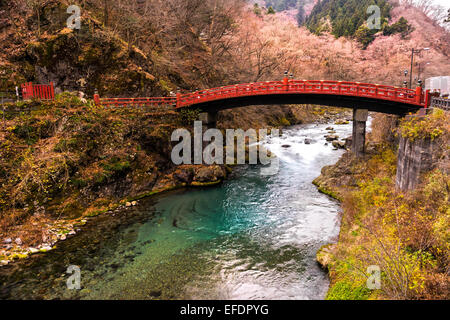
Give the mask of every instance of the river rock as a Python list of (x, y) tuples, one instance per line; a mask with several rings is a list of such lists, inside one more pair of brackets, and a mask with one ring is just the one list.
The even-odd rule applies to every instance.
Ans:
[(3, 242), (5, 244), (11, 244), (12, 243), (12, 239), (10, 238), (5, 238)]
[(337, 135), (326, 135), (325, 137), (327, 141), (331, 142), (332, 141), (338, 140), (339, 138), (339, 136)]
[(4, 266), (8, 264), (10, 262), (7, 260), (1, 260), (0, 262), (0, 266)]
[(174, 172), (173, 177), (180, 182), (185, 183), (190, 183), (193, 179), (193, 177), (195, 173), (193, 169), (191, 168), (184, 169), (180, 168)]
[(336, 121), (335, 124), (338, 125), (344, 125), (349, 124), (349, 121), (342, 119), (340, 119)]
[(305, 144), (310, 145), (312, 142), (312, 140), (307, 138), (306, 138), (304, 142)]
[(322, 247), (318, 252), (316, 256), (316, 259), (319, 264), (323, 269), (328, 270), (329, 266), (333, 259), (333, 257), (337, 248), (337, 244), (333, 244), (331, 245), (327, 245)]
[(45, 252), (53, 250), (52, 249), (52, 247), (48, 246), (42, 246), (39, 251), (41, 252)]
[(39, 250), (35, 248), (30, 247), (28, 250), (31, 254), (33, 254), (39, 252)]
[(22, 245), (22, 240), (20, 238), (16, 238), (15, 241), (15, 242), (18, 246)]
[(337, 148), (338, 149), (345, 149), (345, 145), (346, 145), (344, 141), (338, 141), (336, 140), (332, 142), (333, 147)]
[(286, 144), (281, 146), (284, 148), (290, 148), (291, 146), (292, 145), (288, 145)]
[(132, 206), (137, 206), (137, 201), (132, 201), (131, 205), (132, 203)]
[(327, 127), (326, 130), (329, 131), (334, 131), (334, 128), (332, 127)]
[(126, 202), (126, 207), (131, 207), (132, 205), (132, 203), (130, 202)]

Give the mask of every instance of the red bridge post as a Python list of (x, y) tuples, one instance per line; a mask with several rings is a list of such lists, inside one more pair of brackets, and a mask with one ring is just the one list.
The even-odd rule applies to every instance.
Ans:
[(420, 87), (416, 87), (416, 103), (420, 104), (422, 101), (422, 96), (423, 94), (422, 87), (418, 86)]
[(284, 77), (283, 80), (283, 87), (284, 91), (289, 91), (289, 82), (288, 77)]
[(181, 93), (179, 92), (177, 92), (176, 97), (176, 108), (179, 108), (180, 107), (181, 99)]
[(425, 97), (425, 108), (428, 108), (430, 106), (431, 102), (431, 97), (430, 90), (426, 90)]
[(55, 96), (54, 90), (54, 86), (53, 82), (50, 82), (50, 88), (49, 88), (50, 90), (49, 95), (50, 93), (50, 99), (53, 100), (54, 100)]
[(101, 104), (100, 96), (99, 95), (97, 90), (96, 89), (93, 97), (94, 101), (94, 102), (96, 106), (100, 106)]

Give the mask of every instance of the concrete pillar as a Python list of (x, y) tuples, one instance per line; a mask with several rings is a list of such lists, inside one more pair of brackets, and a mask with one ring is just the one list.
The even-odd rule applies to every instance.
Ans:
[(218, 112), (205, 112), (199, 114), (199, 120), (202, 121), (203, 125), (207, 127), (208, 129), (217, 127), (217, 120)]
[(356, 157), (362, 157), (365, 152), (365, 144), (366, 126), (366, 122), (368, 119), (368, 110), (362, 109), (354, 109), (353, 118), (353, 126), (352, 147), (352, 151)]

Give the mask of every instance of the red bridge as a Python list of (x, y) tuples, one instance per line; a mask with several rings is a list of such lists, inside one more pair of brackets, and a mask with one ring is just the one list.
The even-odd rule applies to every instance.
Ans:
[(215, 112), (225, 109), (253, 105), (288, 104), (313, 104), (353, 108), (385, 113), (402, 115), (429, 106), (430, 102), (429, 92), (424, 93), (421, 87), (417, 87), (416, 90), (382, 85), (353, 82), (335, 81), (291, 80), (285, 78), (281, 81), (272, 81), (233, 85), (210, 89), (184, 94), (178, 94), (174, 97), (130, 98), (101, 98), (95, 94), (94, 99), (97, 105), (112, 106), (174, 105), (176, 109), (187, 108), (196, 108), (206, 112)]

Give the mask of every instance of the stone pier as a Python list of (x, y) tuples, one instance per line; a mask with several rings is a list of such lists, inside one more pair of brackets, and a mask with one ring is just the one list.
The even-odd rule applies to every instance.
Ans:
[(365, 149), (366, 124), (366, 122), (368, 119), (368, 110), (362, 109), (354, 109), (353, 118), (353, 124), (352, 147), (352, 151), (356, 157), (361, 157), (364, 155)]

